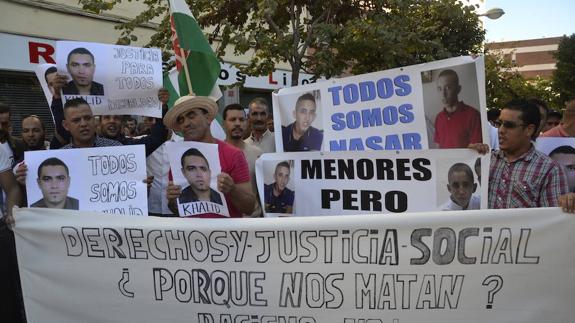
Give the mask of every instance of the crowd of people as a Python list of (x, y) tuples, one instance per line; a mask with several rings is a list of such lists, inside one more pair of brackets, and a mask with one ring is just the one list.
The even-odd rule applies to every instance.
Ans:
[[(132, 116), (106, 115), (94, 116), (90, 104), (80, 97), (63, 102), (59, 95), (62, 89), (71, 86), (64, 75), (53, 75), (51, 80), (54, 96), (50, 106), (55, 122), (55, 132), (49, 142), (45, 126), (39, 117), (32, 115), (13, 121), (11, 107), (0, 103), (0, 187), (3, 192), (0, 196), (2, 271), (0, 275), (2, 283), (1, 317), (13, 318), (10, 322), (22, 321), (18, 294), (19, 288), (13, 235), (9, 227), (14, 221), (12, 210), (13, 206), (26, 206), (26, 176), (37, 176), (28, 172), (23, 152), (50, 149), (69, 149), (143, 144), (146, 150), (149, 196), (149, 216), (178, 216), (177, 199), (204, 200), (222, 204), (220, 197), (208, 183), (211, 173), (206, 157), (196, 149), (187, 150), (181, 160), (181, 171), (191, 185), (184, 188), (173, 183), (166, 146), (167, 141), (190, 141), (217, 144), (221, 170), (217, 177), (217, 191), (222, 193), (227, 203), (230, 217), (260, 217), (264, 210), (270, 212), (291, 213), (295, 193), (287, 187), (291, 166), (286, 162), (277, 163), (273, 176), (274, 182), (264, 186), (264, 201), (259, 201), (255, 179), (255, 162), (264, 153), (273, 153), (276, 149), (270, 107), (266, 99), (254, 98), (249, 104), (247, 114), (240, 104), (227, 105), (222, 114), (226, 140), (217, 139), (211, 132), (211, 125), (218, 113), (218, 104), (209, 97), (185, 96), (178, 99), (172, 108), (168, 108), (169, 92), (162, 88), (157, 95), (162, 103), (162, 118), (144, 117), (140, 123)], [(575, 99), (566, 104), (564, 115), (549, 110), (543, 101), (533, 99), (508, 102), (500, 111), (489, 111), (490, 124), (497, 148), (476, 141), (481, 138), (479, 129), (470, 138), (469, 148), (491, 155), (488, 196), (489, 209), (562, 206), (566, 211), (573, 212), (575, 208), (575, 195), (567, 175), (575, 164), (562, 164), (536, 150), (533, 141), (539, 136), (575, 137)], [(53, 208), (77, 208), (78, 201), (67, 196), (67, 190), (53, 188), (57, 185), (64, 186), (69, 179), (68, 167), (55, 157), (38, 169), (37, 184), (48, 192), (42, 200), (32, 201), (31, 206)], [(308, 140), (316, 129), (310, 126), (315, 116), (315, 102), (312, 97), (301, 97), (294, 112), (295, 122), (281, 130), (292, 146), (305, 145), (310, 151), (319, 149), (317, 143)], [(436, 138), (439, 146), (450, 146), (450, 140), (463, 140), (452, 137), (440, 127), (441, 123), (450, 122), (450, 116), (462, 109), (478, 118), (477, 114), (456, 98), (459, 91), (456, 75), (446, 73), (440, 76), (441, 89), (450, 108), (442, 111), (436, 123)], [(472, 170), (463, 164), (450, 170), (449, 179), (450, 200), (445, 209), (465, 209), (479, 202), (470, 199), (475, 187)], [(21, 122), (21, 139), (11, 135), (14, 122)], [(554, 153), (560, 158), (573, 153), (569, 147)], [(205, 213), (200, 217), (219, 217), (219, 214)], [(75, 53), (80, 59), (88, 54)]]

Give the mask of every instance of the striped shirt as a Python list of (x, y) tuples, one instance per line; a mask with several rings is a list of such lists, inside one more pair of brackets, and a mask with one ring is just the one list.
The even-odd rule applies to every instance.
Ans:
[(558, 206), (559, 197), (568, 192), (567, 180), (563, 170), (560, 165), (542, 153), (536, 150), (532, 144), (529, 151), (518, 159), (512, 162), (506, 160), (502, 151), (492, 152), (490, 165), (489, 186), (488, 203), (490, 209), (513, 208), (548, 207)]

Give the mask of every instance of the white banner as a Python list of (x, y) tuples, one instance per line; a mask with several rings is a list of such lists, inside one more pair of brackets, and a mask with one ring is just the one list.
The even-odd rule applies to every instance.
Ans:
[(458, 57), (439, 61), (349, 77), (284, 89), (273, 96), (274, 124), (276, 131), (276, 148), (277, 152), (312, 151), (412, 150), (435, 148), (466, 148), (469, 143), (489, 142), (486, 112), (484, 62), (483, 58)]
[(15, 236), (27, 318), (30, 323), (180, 322), (217, 323), (231, 322), (334, 323), (397, 323), (416, 322), (443, 323), (447, 322), (570, 323), (575, 316), (573, 301), (575, 295), (574, 216), (562, 213), (559, 208), (542, 209), (492, 210), (442, 213), (373, 215), (341, 217), (252, 219), (183, 219), (144, 217), (103, 217), (95, 213), (41, 209), (20, 209), (15, 211)]
[(163, 84), (161, 51), (156, 48), (143, 48), (104, 44), (64, 41), (57, 41), (56, 57), (59, 73), (70, 75), (68, 82), (62, 89), (64, 102), (70, 99), (80, 96), (88, 102), (96, 115), (140, 115), (160, 118), (161, 114), (161, 106), (158, 96), (158, 91)]
[(374, 213), (394, 213), (445, 210), (466, 210), (487, 208), (487, 184), (488, 176), (480, 176), (488, 173), (489, 155), (482, 156), (470, 149), (450, 149), (448, 150), (403, 151), (321, 152), (279, 153), (262, 155), (256, 162), (256, 173), (258, 190), (266, 216), (289, 216), (348, 215)]
[(145, 182), (146, 176), (146, 159), (143, 145), (129, 145), (123, 146), (33, 151), (25, 152), (25, 159), (28, 170), (26, 178), (26, 189), (28, 206), (33, 207), (94, 211), (117, 214), (148, 216), (147, 189)]

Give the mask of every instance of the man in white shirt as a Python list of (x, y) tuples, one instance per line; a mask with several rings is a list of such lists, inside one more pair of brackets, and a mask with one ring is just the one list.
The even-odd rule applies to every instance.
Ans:
[[(242, 106), (238, 104), (230, 104), (224, 108), (223, 114), (224, 126), (226, 133), (226, 142), (242, 150), (248, 162), (250, 174), (250, 179), (253, 191), (256, 197), (258, 196), (257, 188), (255, 178), (255, 163), (262, 153), (261, 149), (252, 144), (242, 141), (242, 136), (247, 127), (247, 122), (244, 110)], [(254, 212), (250, 215), (253, 217), (258, 217), (262, 215), (261, 210), (260, 203), (257, 203)]]
[(273, 153), (276, 151), (274, 133), (269, 131), (267, 128), (267, 122), (269, 114), (269, 108), (266, 100), (258, 97), (252, 100), (249, 104), (249, 121), (251, 126), (252, 132), (248, 138), (244, 142), (255, 146), (261, 149), (263, 153)]

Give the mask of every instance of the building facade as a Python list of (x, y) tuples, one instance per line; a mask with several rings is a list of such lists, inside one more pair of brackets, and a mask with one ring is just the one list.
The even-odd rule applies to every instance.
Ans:
[[(94, 14), (83, 11), (77, 0), (0, 0), (0, 45), (3, 50), (0, 53), (0, 101), (10, 104), (15, 108), (13, 113), (15, 135), (19, 135), (19, 121), (21, 117), (30, 114), (36, 114), (42, 118), (50, 133), (54, 127), (48, 105), (34, 71), (38, 64), (55, 63), (56, 40), (66, 40), (115, 44), (120, 36), (120, 31), (113, 28), (119, 23), (127, 21), (145, 9), (143, 2), (125, 1), (116, 5), (112, 11), (99, 14)], [(218, 84), (226, 89), (222, 91), (224, 95), (219, 103), (221, 108), (229, 103), (239, 103), (245, 106), (252, 98), (259, 96), (267, 98), (271, 106), (271, 91), (288, 86), (291, 79), (291, 72), (288, 64), (278, 65), (276, 70), (268, 76), (254, 77), (244, 75), (232, 64), (247, 64), (251, 56), (248, 54), (241, 56), (234, 56), (228, 53), (224, 58)], [(158, 26), (159, 19), (136, 28), (134, 33), (138, 38), (130, 46), (144, 46), (155, 32)], [(311, 81), (311, 75), (300, 73), (300, 85)], [(243, 79), (244, 85), (240, 87), (230, 87)]]
[(486, 44), (486, 48), (490, 50), (502, 52), (509, 61), (517, 66), (517, 70), (526, 78), (534, 78), (538, 77), (546, 78), (550, 78), (555, 69), (556, 61), (553, 55), (557, 50), (562, 37), (545, 38), (524, 40), (500, 42), (495, 42)]

